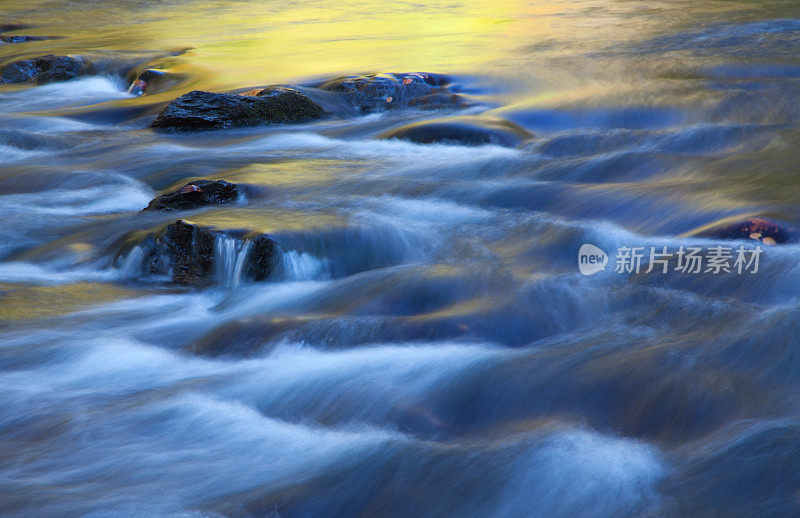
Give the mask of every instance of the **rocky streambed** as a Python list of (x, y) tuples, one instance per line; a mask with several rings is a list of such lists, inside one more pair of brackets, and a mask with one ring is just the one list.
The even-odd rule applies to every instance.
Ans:
[(0, 443), (1, 514), (11, 516), (499, 516), (791, 516), (798, 513), (795, 349), (800, 227), (796, 178), (798, 13), (787, 2), (666, 4), (573, 2), (490, 5), (324, 3), (317, 6), (256, 2), (77, 2), (33, 0), (7, 4), (0, 27)]

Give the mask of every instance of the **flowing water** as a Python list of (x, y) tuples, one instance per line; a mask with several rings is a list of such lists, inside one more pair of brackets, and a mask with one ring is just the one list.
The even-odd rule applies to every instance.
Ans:
[[(12, 516), (460, 516), (800, 516), (800, 244), (766, 247), (757, 274), (580, 274), (576, 254), (584, 242), (613, 254), (621, 246), (721, 245), (683, 234), (726, 217), (762, 215), (800, 226), (800, 8), (795, 1), (465, 1), (399, 2), (208, 0), (7, 0), (0, 3), (1, 22), (32, 25), (20, 33), (60, 38), (0, 46), (2, 62), (51, 53), (84, 55), (99, 65), (94, 76), (36, 87), (0, 87), (0, 514)], [(215, 91), (322, 79), (348, 73), (415, 70), (451, 74), (479, 112), (513, 121), (535, 134), (523, 147), (424, 145), (375, 138), (389, 127), (442, 114), (409, 110), (311, 123), (186, 134), (153, 133), (147, 126), (164, 103), (194, 88)], [(281, 248), (274, 278), (256, 284), (242, 274), (250, 243), (219, 236), (213, 286), (192, 290), (145, 272), (141, 247), (119, 254), (126, 236), (174, 221), (175, 213), (138, 213), (156, 193), (195, 178), (216, 178), (250, 185), (257, 194), (227, 205), (179, 214), (196, 222), (268, 232)], [(130, 96), (125, 71), (140, 64), (167, 69), (179, 79), (162, 93)]]

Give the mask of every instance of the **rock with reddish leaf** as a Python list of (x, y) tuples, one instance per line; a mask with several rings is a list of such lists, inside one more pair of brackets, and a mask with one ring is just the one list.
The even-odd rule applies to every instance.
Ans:
[(144, 210), (149, 211), (159, 210), (163, 211), (192, 209), (205, 206), (235, 202), (239, 195), (239, 186), (223, 180), (197, 180), (187, 184), (176, 190), (161, 195), (152, 200)]
[(797, 235), (794, 229), (782, 223), (768, 219), (760, 218), (747, 218), (733, 222), (727, 221), (702, 228), (690, 234), (694, 236), (736, 240), (755, 240), (767, 245), (772, 245), (797, 241)]
[(464, 99), (450, 91), (450, 79), (444, 75), (428, 73), (381, 73), (375, 74), (343, 76), (323, 83), (319, 88), (323, 90), (341, 94), (360, 112), (369, 113), (413, 106), (424, 109), (449, 108), (463, 107), (467, 104)]

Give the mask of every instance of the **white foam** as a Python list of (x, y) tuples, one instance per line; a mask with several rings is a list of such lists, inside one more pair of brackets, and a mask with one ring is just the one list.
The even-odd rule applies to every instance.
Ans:
[(511, 464), (513, 472), (502, 496), (498, 498), (497, 516), (548, 515), (576, 516), (623, 516), (640, 514), (645, 509), (659, 505), (656, 485), (666, 472), (656, 447), (634, 440), (612, 437), (585, 430), (568, 430), (553, 434), (543, 443), (533, 440), (523, 453), (517, 451)]
[(237, 290), (230, 292), (224, 300), (220, 302), (218, 310), (222, 312), (224, 317), (231, 318), (240, 318), (255, 314), (287, 308), (299, 304), (301, 300), (328, 286), (331, 281), (316, 280), (314, 281), (293, 281), (277, 283), (255, 283), (251, 285), (243, 285)]
[(449, 200), (429, 198), (412, 199), (388, 195), (384, 195), (374, 199), (374, 204), (378, 206), (378, 211), (382, 214), (410, 222), (435, 225), (474, 222), (490, 217), (492, 213), (486, 210), (457, 203)]
[[(77, 131), (88, 131), (100, 129), (107, 131), (114, 129), (114, 127), (105, 126), (63, 117), (29, 116), (15, 120), (15, 122), (20, 122), (19, 127), (40, 134), (46, 134), (63, 133)], [(126, 131), (123, 127), (119, 131)]]
[(296, 412), (301, 408), (305, 414), (325, 415), (333, 408), (341, 421), (366, 417), (379, 420), (410, 406), (421, 397), (432, 394), (437, 387), (446, 385), (455, 376), (465, 376), (469, 370), (493, 363), (520, 353), (487, 345), (442, 342), (423, 344), (380, 344), (345, 350), (319, 351), (293, 342), (281, 345), (268, 357), (253, 361), (249, 367), (250, 373), (241, 372), (232, 386), (224, 391), (228, 395), (277, 412)]
[(308, 253), (300, 253), (293, 250), (281, 254), (282, 265), (286, 280), (293, 281), (301, 281), (322, 280), (330, 277), (328, 260), (318, 258)]
[(5, 262), (0, 264), (0, 282), (23, 283), (30, 283), (44, 285), (52, 285), (70, 283), (80, 281), (103, 281), (114, 280), (119, 277), (118, 272), (113, 270), (99, 270), (88, 268), (76, 268), (64, 269), (64, 265), (44, 264), (40, 265), (23, 262)]
[[(405, 165), (417, 169), (419, 163), (425, 167), (462, 164), (503, 158), (512, 159), (521, 156), (521, 150), (492, 145), (480, 146), (458, 146), (439, 144), (419, 144), (397, 140), (350, 140), (336, 139), (309, 132), (279, 133), (233, 145), (202, 149), (204, 153), (211, 153), (222, 156), (234, 156), (251, 155), (255, 158), (261, 156), (274, 156), (275, 153), (286, 152), (287, 156), (297, 157), (299, 151), (303, 156), (339, 159), (367, 159)], [(173, 154), (178, 153), (188, 155), (197, 153), (196, 148), (179, 144), (155, 144), (151, 149), (155, 153)]]
[[(0, 373), (0, 392), (5, 403), (22, 412), (20, 419), (37, 418), (43, 404), (60, 412), (79, 411), (69, 427), (55, 431), (46, 438), (70, 447), (47, 448), (27, 459), (25, 469), (38, 473), (39, 484), (58, 485), (66, 480), (94, 479), (97, 473), (103, 474), (94, 485), (94, 494), (115, 511), (128, 504), (141, 511), (136, 502), (131, 505), (131, 487), (136, 487), (136, 497), (170, 507), (228, 494), (242, 488), (275, 483), (292, 485), (320, 472), (357, 462), (396, 438), (392, 434), (364, 427), (350, 431), (294, 424), (266, 416), (239, 401), (219, 399), (193, 389), (214, 381), (214, 371), (236, 370), (226, 364), (189, 359), (158, 348), (115, 337), (100, 337), (88, 343), (70, 343), (70, 356), (36, 369)], [(167, 497), (162, 494), (165, 485), (172, 488)], [(108, 405), (109, 401), (127, 402), (120, 406)], [(178, 389), (184, 379), (188, 390)], [(97, 436), (92, 440), (84, 440), (87, 435)], [(160, 391), (167, 386), (178, 390)]]
[(84, 105), (131, 97), (125, 90), (125, 86), (120, 78), (109, 76), (90, 76), (88, 77), (62, 82), (58, 82), (30, 88), (17, 92), (6, 94), (0, 104), (0, 112), (5, 113), (50, 108), (80, 104)]
[(42, 156), (44, 153), (38, 150), (27, 150), (12, 146), (0, 144), (0, 162), (6, 163), (21, 160), (32, 157)]
[(146, 206), (153, 195), (152, 188), (140, 182), (120, 175), (113, 175), (108, 178), (117, 182), (93, 187), (69, 190), (57, 189), (33, 193), (0, 195), (0, 214), (32, 214), (58, 216), (81, 216), (138, 210)]

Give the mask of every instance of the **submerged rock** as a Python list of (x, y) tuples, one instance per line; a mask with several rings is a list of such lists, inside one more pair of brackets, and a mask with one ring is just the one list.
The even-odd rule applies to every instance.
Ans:
[(409, 107), (425, 110), (433, 110), (453, 108), (463, 108), (471, 105), (463, 97), (454, 93), (435, 93), (411, 99), (408, 103)]
[(242, 357), (263, 354), (269, 346), (269, 342), (277, 339), (290, 332), (307, 320), (296, 317), (274, 317), (254, 316), (228, 322), (214, 329), (185, 348), (186, 352), (201, 356), (217, 357), (224, 356), (237, 356)]
[(466, 101), (449, 90), (450, 79), (444, 75), (425, 73), (409, 73), (403, 74), (384, 73), (380, 74), (356, 75), (340, 77), (321, 84), (320, 89), (343, 94), (359, 112), (369, 113), (411, 106), (430, 109), (465, 106)]
[(5, 66), (0, 73), (0, 83), (23, 83), (28, 82), (42, 84), (73, 79), (78, 77), (86, 72), (88, 65), (80, 57), (48, 55), (31, 59), (16, 61)]
[(783, 224), (772, 220), (759, 218), (749, 218), (733, 222), (723, 222), (702, 228), (689, 234), (694, 236), (736, 240), (743, 239), (750, 239), (769, 245), (792, 242), (797, 240), (797, 235), (794, 230)]
[(33, 41), (43, 41), (49, 39), (49, 37), (41, 36), (18, 35), (12, 36), (4, 36), (0, 35), (0, 43), (23, 43)]
[[(267, 234), (249, 234), (241, 230), (223, 230), (181, 219), (167, 225), (159, 232), (147, 235), (137, 241), (135, 246), (126, 249), (124, 263), (135, 262), (135, 268), (141, 273), (162, 274), (170, 274), (173, 282), (184, 285), (201, 286), (211, 284), (219, 273), (241, 274), (255, 281), (265, 280), (271, 275), (277, 264), (278, 246)], [(241, 263), (242, 269), (235, 272), (225, 272), (225, 265)], [(231, 250), (218, 244), (236, 240), (240, 244)], [(240, 255), (236, 257), (226, 257), (229, 251)]]
[(140, 96), (157, 92), (165, 89), (179, 82), (179, 79), (165, 70), (151, 69), (147, 69), (140, 73), (136, 77), (132, 82), (128, 90), (129, 94)]
[(520, 146), (524, 141), (533, 136), (523, 128), (511, 122), (499, 119), (493, 119), (482, 117), (451, 117), (449, 118), (437, 119), (404, 125), (381, 134), (379, 138), (386, 139), (396, 138), (422, 144), (441, 143), (449, 143), (461, 145), (474, 146), (490, 144), (512, 147)]
[(33, 28), (33, 26), (28, 24), (8, 23), (4, 24), (0, 24), (0, 33), (12, 31), (23, 30)]
[(196, 208), (209, 205), (229, 203), (238, 199), (239, 191), (238, 185), (221, 180), (197, 180), (188, 183), (177, 190), (160, 195), (153, 199), (144, 210), (161, 210), (165, 211), (174, 210), (183, 210)]
[(295, 89), (280, 87), (271, 87), (259, 91), (254, 95), (244, 95), (198, 91), (192, 91), (171, 102), (152, 123), (151, 127), (161, 129), (188, 130), (217, 129), (242, 126), (250, 126), (269, 123), (296, 123), (323, 118), (326, 113), (320, 105)]

